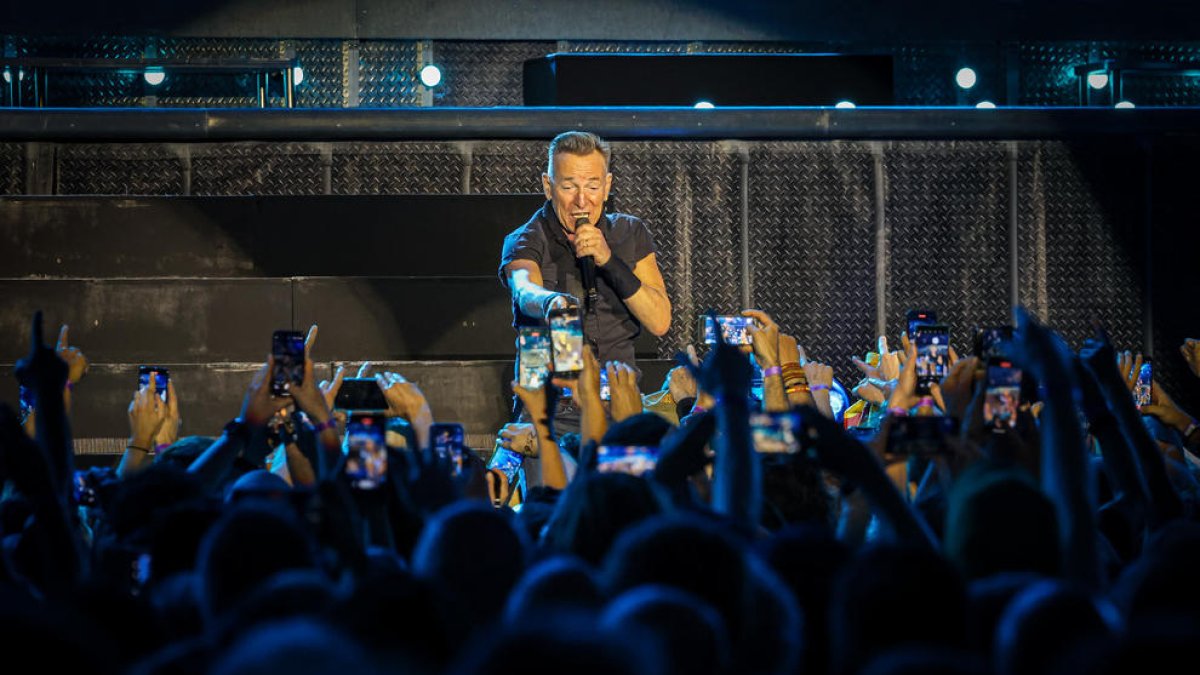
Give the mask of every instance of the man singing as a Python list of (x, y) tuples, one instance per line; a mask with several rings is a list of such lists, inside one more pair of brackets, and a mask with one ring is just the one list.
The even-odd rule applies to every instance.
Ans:
[[(644, 223), (634, 216), (603, 212), (614, 177), (609, 173), (610, 145), (593, 133), (570, 131), (556, 136), (549, 145), (547, 171), (541, 176), (547, 203), (525, 224), (505, 237), (499, 274), (512, 293), (515, 326), (544, 324), (547, 314), (554, 308), (574, 305), (582, 307), (585, 342), (592, 345), (600, 362), (615, 361), (634, 364), (634, 341), (643, 326), (656, 336), (665, 335), (671, 322), (671, 306), (657, 262), (653, 240)], [(582, 261), (589, 256), (594, 260), (596, 294), (594, 303), (580, 302), (587, 297)]]

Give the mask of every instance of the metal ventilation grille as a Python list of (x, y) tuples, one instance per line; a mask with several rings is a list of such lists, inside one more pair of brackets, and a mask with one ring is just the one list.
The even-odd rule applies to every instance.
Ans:
[(411, 41), (364, 41), (359, 43), (359, 105), (363, 107), (386, 107), (415, 106), (421, 103), (422, 87), (418, 78), (420, 63), (418, 43)]
[(298, 195), (323, 193), (323, 171), (320, 148), (314, 144), (296, 143), (224, 143), (195, 146), (192, 152), (192, 195)]
[(440, 41), (433, 44), (434, 59), (442, 69), (443, 83), (434, 91), (433, 105), (468, 107), (518, 106), (523, 105), (523, 65), (525, 60), (540, 57), (555, 51), (555, 42), (481, 42)]
[(332, 189), (335, 194), (412, 194), (416, 193), (453, 194), (462, 192), (464, 165), (463, 152), (452, 143), (422, 142), (399, 143), (355, 143), (337, 144), (334, 149), (332, 169)]
[(57, 150), (57, 194), (150, 195), (171, 195), (184, 193), (182, 164), (177, 155), (167, 146), (159, 144), (64, 144)]
[(0, 143), (0, 194), (9, 195), (16, 195), (23, 194), (25, 190), (25, 171), (24, 148), (20, 143)]

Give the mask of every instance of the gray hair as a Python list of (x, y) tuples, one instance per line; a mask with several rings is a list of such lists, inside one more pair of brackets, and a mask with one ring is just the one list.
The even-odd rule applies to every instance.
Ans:
[(548, 157), (547, 174), (552, 173), (554, 156), (561, 153), (567, 153), (584, 156), (598, 151), (602, 154), (607, 169), (610, 162), (611, 154), (610, 144), (592, 132), (574, 131), (568, 131), (558, 135), (550, 142), (548, 150)]

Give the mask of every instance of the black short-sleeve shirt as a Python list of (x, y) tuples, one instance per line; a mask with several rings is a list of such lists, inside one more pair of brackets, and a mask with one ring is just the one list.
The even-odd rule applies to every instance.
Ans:
[[(529, 260), (537, 264), (542, 274), (544, 289), (567, 293), (579, 299), (584, 298), (580, 269), (572, 247), (549, 201), (528, 222), (505, 237), (499, 271), (501, 281), (507, 286), (506, 266), (517, 260)], [(634, 339), (640, 334), (641, 325), (601, 274), (597, 274), (597, 305), (594, 315), (584, 314), (584, 338), (593, 345), (601, 362), (612, 360), (634, 364)], [(605, 214), (597, 225), (604, 235), (612, 253), (633, 269), (645, 257), (656, 252), (652, 238), (643, 221), (633, 216), (619, 213)], [(513, 307), (514, 327), (541, 324), (543, 319), (523, 315), (514, 299)]]

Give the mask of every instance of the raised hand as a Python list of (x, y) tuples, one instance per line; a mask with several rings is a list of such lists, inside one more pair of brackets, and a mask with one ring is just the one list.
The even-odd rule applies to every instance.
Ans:
[(153, 451), (152, 445), (160, 430), (167, 421), (169, 413), (167, 404), (162, 401), (156, 389), (156, 373), (151, 372), (148, 383), (138, 389), (129, 405), (128, 414), (130, 429), (129, 447), (143, 451), (148, 454)]
[(329, 410), (333, 410), (337, 396), (344, 380), (345, 370), (344, 365), (339, 364), (332, 379), (333, 380), (323, 380), (317, 385), (324, 399)]
[(165, 406), (165, 418), (153, 440), (155, 447), (168, 446), (175, 443), (178, 439), (182, 421), (180, 415), (178, 401), (175, 388), (175, 381), (172, 377), (168, 382), (168, 394)]
[(1200, 340), (1193, 338), (1187, 338), (1184, 343), (1180, 348), (1181, 353), (1190, 370), (1195, 376), (1200, 377)]
[(56, 353), (68, 366), (68, 383), (74, 384), (80, 381), (86, 373), (89, 366), (88, 360), (78, 348), (70, 346), (68, 340), (68, 325), (62, 324), (56, 346)]
[[(710, 351), (703, 364), (697, 369), (696, 378), (701, 390), (714, 397), (722, 397), (744, 399), (749, 396), (753, 374), (753, 370), (748, 359), (737, 347), (726, 342), (721, 331), (716, 331), (717, 342)], [(691, 361), (681, 356), (682, 365), (691, 366)]]
[(507, 423), (499, 431), (496, 442), (499, 446), (526, 456), (534, 456), (538, 455), (536, 443), (537, 439), (534, 425), (530, 423)]
[(643, 405), (641, 395), (637, 383), (637, 374), (632, 367), (620, 362), (609, 362), (606, 367), (610, 391), (610, 414), (614, 422), (618, 422), (632, 416), (643, 412)]
[(741, 315), (754, 318), (758, 325), (748, 328), (752, 338), (753, 351), (759, 366), (763, 369), (780, 365), (780, 333), (778, 325), (766, 313), (759, 310), (749, 309), (742, 311)]
[(899, 358), (902, 362), (895, 387), (887, 403), (889, 409), (899, 409), (908, 410), (920, 403), (921, 398), (917, 393), (916, 358), (916, 345), (906, 335), (902, 335), (901, 340), (903, 348), (903, 356)]
[(1193, 419), (1177, 405), (1155, 379), (1152, 383), (1151, 392), (1151, 404), (1141, 407), (1140, 412), (1144, 415), (1151, 415), (1156, 417), (1164, 423), (1182, 432), (1188, 429), (1190, 425), (1194, 423)]
[(612, 253), (602, 231), (593, 225), (582, 225), (577, 227), (574, 233), (573, 243), (577, 257), (593, 256), (597, 267), (607, 264), (611, 258)]
[(931, 393), (939, 406), (946, 415), (960, 420), (964, 419), (964, 414), (974, 395), (976, 376), (979, 359), (973, 356), (955, 361), (942, 382), (931, 385)]
[(1136, 386), (1139, 374), (1144, 361), (1143, 355), (1139, 353), (1135, 355), (1127, 350), (1117, 355), (1117, 363), (1118, 369), (1128, 389), (1133, 392)]
[(391, 372), (375, 374), (376, 382), (383, 394), (388, 406), (387, 415), (404, 417), (412, 427), (420, 446), (424, 448), (429, 443), (429, 429), (433, 422), (433, 416), (429, 405), (424, 395), (415, 383), (410, 382), (399, 374)]
[(68, 380), (69, 365), (59, 357), (55, 349), (48, 348), (44, 340), (42, 311), (38, 310), (33, 316), (30, 337), (30, 350), (28, 356), (19, 360), (15, 367), (15, 374), (19, 383), (34, 391), (38, 409), (43, 406), (42, 397), (49, 394), (60, 395)]
[(254, 374), (245, 394), (239, 417), (248, 424), (255, 427), (265, 426), (275, 413), (289, 404), (289, 398), (276, 398), (271, 395), (270, 379), (274, 368), (274, 360), (273, 355), (268, 355), (266, 364)]

